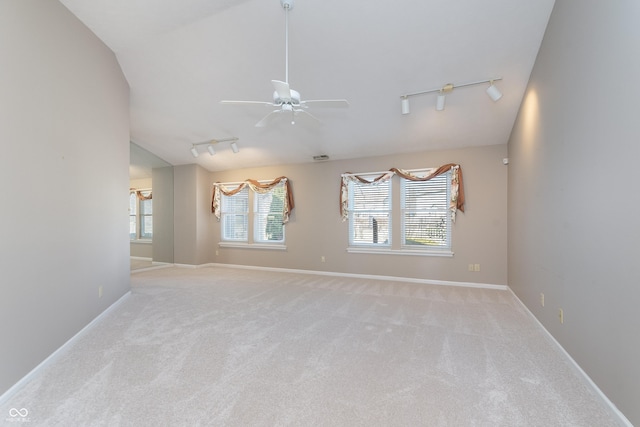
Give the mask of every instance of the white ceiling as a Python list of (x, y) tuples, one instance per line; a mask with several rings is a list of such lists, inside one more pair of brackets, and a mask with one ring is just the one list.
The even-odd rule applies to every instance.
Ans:
[[(285, 12), (278, 0), (60, 0), (115, 52), (131, 89), (131, 140), (174, 165), (197, 163), (211, 171), (289, 163), (311, 162), (314, 155), (326, 154), (335, 159), (507, 143), (515, 118), (555, 0), (424, 0), (380, 1), (296, 0), (289, 16), (289, 83), (306, 99), (345, 98), (351, 103), (348, 109), (312, 108), (308, 110), (322, 121), (321, 126), (299, 120), (294, 126), (284, 118), (262, 129), (253, 125), (272, 110), (266, 106), (221, 106), (221, 99), (271, 101), (273, 89), (270, 80), (285, 80)], [(400, 95), (441, 87), (447, 83), (460, 84), (502, 76), (497, 85), (505, 96), (495, 104), (484, 92), (486, 85), (457, 88), (448, 96), (445, 111), (435, 112), (435, 93), (410, 97), (411, 115), (401, 115)], [(211, 157), (203, 147), (197, 160), (189, 152), (192, 143), (238, 136), (239, 154), (233, 154), (227, 144), (219, 144), (217, 155)]]

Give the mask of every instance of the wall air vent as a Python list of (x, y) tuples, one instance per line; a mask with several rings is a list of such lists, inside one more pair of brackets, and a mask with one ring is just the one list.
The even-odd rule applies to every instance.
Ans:
[(316, 161), (324, 161), (329, 160), (329, 156), (325, 154), (321, 155), (319, 155), (313, 156), (313, 160)]

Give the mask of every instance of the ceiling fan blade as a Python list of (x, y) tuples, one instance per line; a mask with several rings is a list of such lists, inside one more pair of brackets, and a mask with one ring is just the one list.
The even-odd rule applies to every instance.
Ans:
[(255, 124), (255, 127), (263, 127), (270, 123), (278, 114), (282, 113), (283, 110), (274, 110)]
[(287, 102), (285, 101), (290, 101), (292, 96), (290, 88), (288, 83), (276, 80), (272, 80), (272, 83), (276, 92), (281, 100)]
[(300, 115), (300, 117), (303, 117), (311, 119), (312, 121), (319, 125), (323, 124), (322, 123), (318, 118), (306, 111), (301, 109), (295, 109), (294, 112), (294, 116), (296, 116)]
[(259, 105), (274, 106), (274, 104), (269, 102), (257, 101), (243, 101), (227, 100), (223, 100), (219, 102), (222, 104), (229, 105)]
[(346, 99), (328, 99), (326, 100), (311, 100), (301, 101), (300, 104), (302, 106), (306, 106), (306, 104), (313, 104), (314, 107), (320, 107), (341, 108), (350, 106)]

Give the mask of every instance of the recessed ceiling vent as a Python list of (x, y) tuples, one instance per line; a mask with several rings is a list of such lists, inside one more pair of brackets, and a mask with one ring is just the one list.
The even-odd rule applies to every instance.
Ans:
[(319, 155), (313, 156), (313, 160), (316, 161), (325, 161), (329, 160), (329, 156), (325, 154), (321, 155)]

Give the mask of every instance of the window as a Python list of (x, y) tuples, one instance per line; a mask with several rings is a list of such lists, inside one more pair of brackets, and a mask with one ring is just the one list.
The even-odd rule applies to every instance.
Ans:
[(231, 196), (221, 195), (221, 215), (222, 241), (244, 242), (248, 242), (248, 220), (249, 192), (247, 186), (239, 192)]
[(286, 250), (285, 241), (285, 225), (289, 219), (290, 213), (293, 208), (293, 199), (287, 177), (280, 177), (270, 181), (260, 181), (249, 179), (240, 183), (214, 183), (214, 193), (212, 203), (212, 211), (221, 223), (221, 240), (219, 244), (222, 247), (233, 247)]
[(348, 219), (349, 244), (347, 251), (353, 253), (375, 253), (442, 256), (452, 256), (452, 227), (457, 210), (464, 211), (464, 196), (460, 166), (455, 164), (447, 164), (437, 168), (407, 171), (393, 168), (386, 172), (355, 174), (343, 174), (340, 198), (341, 214), (344, 222)]
[[(404, 179), (400, 179), (401, 189), (402, 233), (403, 238), (402, 245), (410, 249), (451, 249), (451, 228), (450, 213), (448, 208), (449, 204), (451, 187), (451, 171), (444, 174), (439, 175), (427, 181), (412, 181)], [(421, 174), (413, 173), (419, 176), (426, 176), (426, 173)]]
[(130, 219), (130, 240), (151, 240), (153, 236), (153, 223), (152, 200), (150, 197), (152, 193), (151, 190), (130, 191), (129, 207)]
[(372, 184), (368, 184), (357, 181), (349, 181), (349, 246), (389, 247), (391, 243), (391, 232), (390, 228), (391, 218), (391, 180)]
[(267, 243), (284, 242), (284, 233), (283, 214), (285, 191), (284, 183), (280, 183), (270, 191), (263, 194), (255, 193), (254, 200), (254, 242)]

